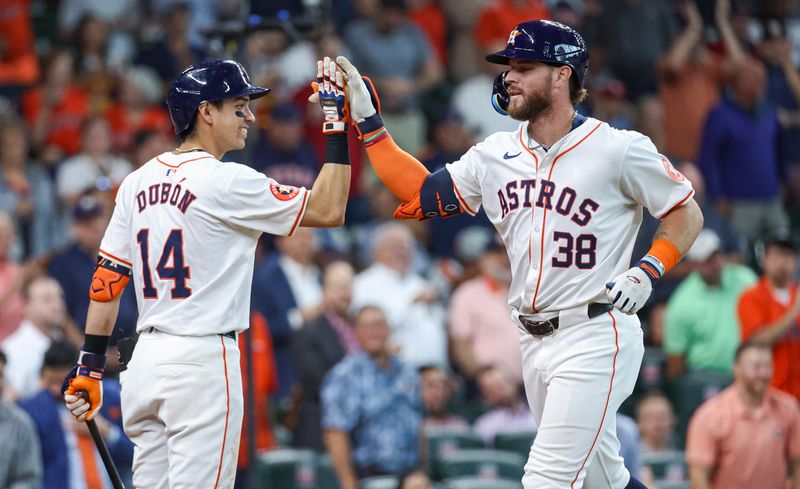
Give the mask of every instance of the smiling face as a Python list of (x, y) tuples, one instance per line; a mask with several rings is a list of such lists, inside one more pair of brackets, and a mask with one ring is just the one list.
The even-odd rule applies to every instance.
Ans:
[(215, 104), (205, 103), (199, 107), (200, 114), (210, 119), (213, 129), (213, 135), (218, 147), (224, 152), (244, 149), (248, 132), (248, 126), (256, 120), (249, 106), (250, 98), (246, 96), (231, 99), (225, 99), (219, 107)]
[(567, 66), (554, 66), (535, 61), (524, 61), (511, 59), (509, 63), (510, 69), (506, 77), (510, 98), (508, 112), (511, 117), (521, 121), (534, 119), (540, 114), (550, 108), (559, 92), (565, 92), (569, 98), (569, 78), (572, 70)]

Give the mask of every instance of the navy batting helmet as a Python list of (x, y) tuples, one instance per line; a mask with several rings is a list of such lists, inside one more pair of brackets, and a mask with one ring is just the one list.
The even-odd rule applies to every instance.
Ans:
[(192, 122), (197, 109), (202, 103), (244, 96), (249, 96), (251, 100), (265, 95), (271, 90), (251, 84), (249, 77), (241, 63), (231, 60), (210, 60), (190, 66), (180, 73), (172, 83), (167, 98), (167, 103), (170, 115), (175, 131), (179, 135), (188, 129)]
[(542, 20), (525, 22), (517, 25), (510, 33), (505, 49), (498, 52), (487, 55), (486, 60), (493, 63), (508, 65), (510, 59), (537, 61), (549, 64), (570, 66), (580, 87), (583, 88), (589, 60), (589, 53), (584, 41), (580, 34), (572, 28), (557, 22)]

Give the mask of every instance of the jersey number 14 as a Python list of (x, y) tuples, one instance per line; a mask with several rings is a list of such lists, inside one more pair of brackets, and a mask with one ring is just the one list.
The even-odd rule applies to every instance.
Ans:
[[(174, 284), (170, 292), (171, 299), (183, 299), (192, 295), (192, 289), (187, 285), (187, 281), (190, 277), (190, 268), (184, 262), (182, 229), (173, 229), (169, 234), (165, 242), (161, 256), (156, 267), (156, 271), (161, 280), (172, 280)], [(142, 262), (143, 296), (148, 299), (158, 299), (158, 290), (154, 287), (149, 262), (149, 229), (143, 228), (137, 234), (137, 240), (140, 250)]]

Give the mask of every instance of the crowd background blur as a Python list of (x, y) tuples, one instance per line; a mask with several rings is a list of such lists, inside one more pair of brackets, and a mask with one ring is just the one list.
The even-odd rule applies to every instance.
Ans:
[[(635, 392), (621, 409), (620, 434), (628, 467), (655, 487), (705, 487), (721, 463), (735, 466), (736, 454), (721, 462), (711, 455), (726, 434), (694, 434), (689, 466), (683, 453), (694, 412), (717, 393), (749, 388), (749, 434), (772, 430), (768, 406), (795, 406), (800, 398), (800, 299), (796, 288), (800, 210), (800, 1), (790, 0), (3, 0), (0, 4), (0, 350), (5, 382), (0, 382), (0, 487), (87, 489), (110, 487), (81, 425), (69, 421), (54, 385), (80, 346), (94, 259), (121, 180), (149, 159), (177, 145), (163, 98), (173, 77), (190, 63), (227, 56), (243, 62), (255, 83), (273, 88), (271, 94), (251, 104), (258, 120), (244, 150), (226, 155), (288, 185), (311, 186), (324, 156), (320, 109), (306, 102), (318, 58), (344, 54), (373, 79), (381, 96), (384, 121), (395, 139), (433, 172), (493, 132), (514, 130), (518, 123), (490, 109), (491, 82), (502, 67), (482, 61), (485, 54), (504, 45), (516, 22), (548, 18), (574, 27), (585, 37), (591, 53), (586, 100), (577, 109), (619, 128), (643, 132), (693, 184), (707, 226), (681, 264), (664, 279), (640, 314), (647, 348)], [(248, 410), (240, 454), (239, 487), (352, 488), (360, 476), (364, 487), (431, 487), (455, 476), (518, 482), (536, 427), (525, 406), (516, 329), (505, 302), (511, 270), (485, 215), (430, 222), (391, 222), (397, 202), (375, 177), (355, 136), (351, 134), (353, 181), (345, 226), (282, 238), (264, 237), (259, 247), (253, 288), (251, 333), (241, 335)], [(131, 452), (121, 428), (113, 363), (101, 425), (124, 477), (130, 477)], [(800, 430), (795, 414), (780, 411), (783, 464), (773, 460), (768, 470), (786, 470), (800, 488)], [(136, 306), (131, 287), (125, 293), (112, 344), (135, 331)], [(771, 362), (735, 358), (744, 341), (767, 345)], [(658, 221), (645, 215), (633, 260), (647, 249)], [(714, 419), (733, 400), (704, 406), (703, 419)], [(373, 325), (356, 326), (356, 311), (377, 315)], [(403, 447), (403, 459), (390, 456), (385, 447)]]

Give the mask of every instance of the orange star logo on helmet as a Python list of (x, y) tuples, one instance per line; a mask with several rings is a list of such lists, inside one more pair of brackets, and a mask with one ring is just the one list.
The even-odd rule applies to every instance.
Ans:
[(273, 195), (279, 200), (284, 201), (288, 201), (296, 197), (299, 193), (299, 188), (287, 185), (278, 184), (277, 182), (272, 182), (270, 185), (270, 189)]
[(521, 33), (519, 30), (515, 29), (513, 30), (512, 30), (507, 41), (507, 44), (512, 45), (514, 45), (516, 37), (520, 35)]

